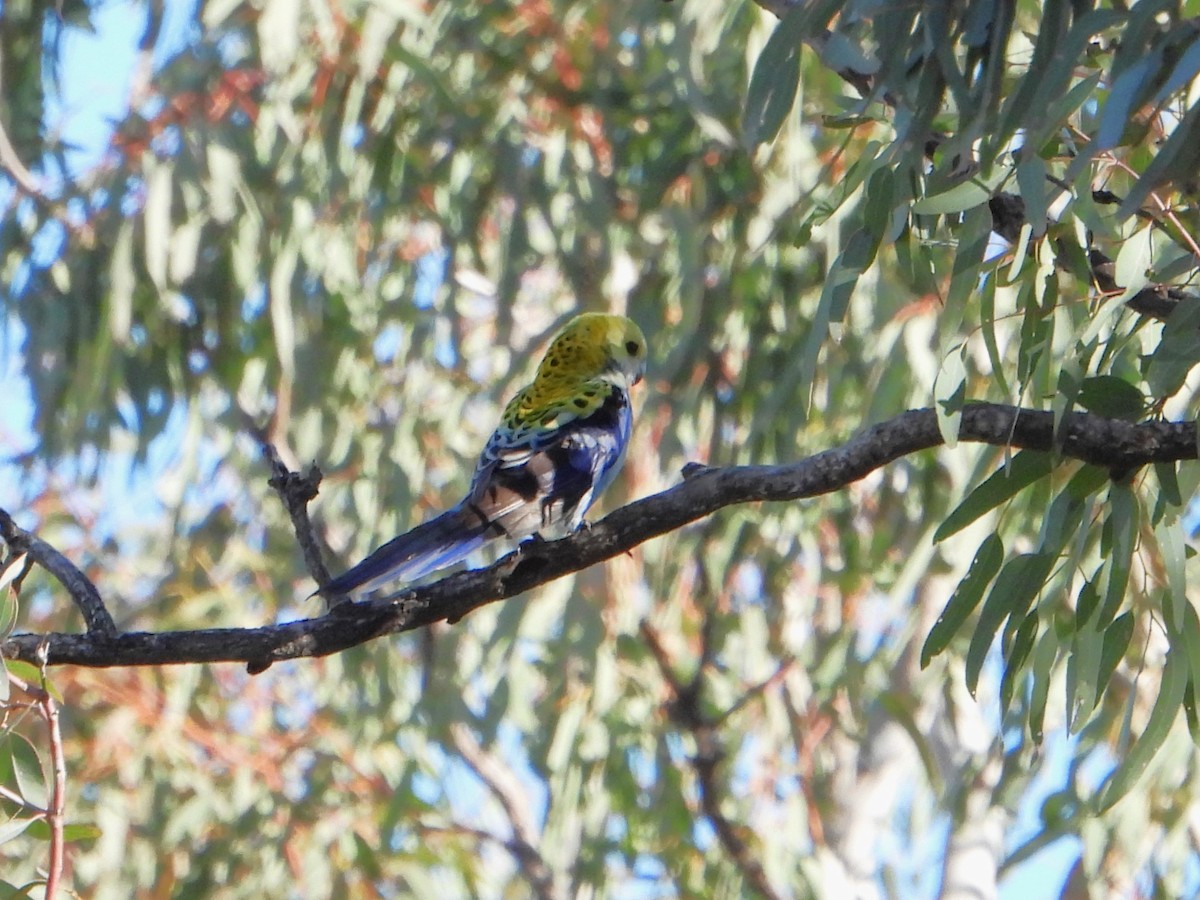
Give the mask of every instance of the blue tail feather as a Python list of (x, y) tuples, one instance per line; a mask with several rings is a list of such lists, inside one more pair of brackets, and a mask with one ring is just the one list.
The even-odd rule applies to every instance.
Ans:
[(460, 505), (390, 540), (353, 567), (324, 585), (319, 592), (326, 596), (342, 594), (364, 594), (388, 582), (410, 582), (460, 561), (482, 546), (488, 536), (486, 527), (480, 523), (477, 516), (465, 511)]

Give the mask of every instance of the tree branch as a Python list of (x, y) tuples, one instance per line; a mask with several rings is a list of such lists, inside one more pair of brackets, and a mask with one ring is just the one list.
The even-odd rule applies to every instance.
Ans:
[[(599, 522), (560, 541), (525, 544), (487, 568), (457, 573), (431, 584), (410, 589), (384, 599), (342, 604), (322, 616), (273, 626), (148, 633), (127, 633), (110, 637), (102, 622), (112, 623), (96, 595), (95, 619), (88, 634), (15, 635), (0, 644), (0, 655), (40, 663), (39, 647), (50, 665), (72, 664), (98, 667), (242, 661), (256, 672), (279, 660), (332, 654), (387, 634), (413, 630), (444, 620), (452, 623), (484, 605), (516, 595), (618, 555), (732, 504), (805, 499), (836, 491), (896, 459), (943, 444), (933, 409), (910, 410), (864, 431), (841, 446), (790, 464), (720, 468), (690, 467), (682, 484), (617, 510)], [(964, 408), (959, 440), (1051, 452), (1123, 474), (1149, 463), (1197, 459), (1197, 423), (1148, 422), (1137, 424), (1080, 413), (1066, 415), (1056, 436), (1053, 413), (977, 402)], [(62, 581), (77, 569), (37, 538), (25, 536), (30, 555)]]
[[(275, 490), (289, 515), (309, 573), (320, 586), (326, 584), (331, 577), (325, 564), (307, 509), (308, 503), (318, 495), (322, 472), (314, 463), (303, 475), (289, 470), (272, 444), (263, 441), (261, 446), (272, 472), (268, 484)], [(328, 601), (329, 608), (347, 601), (343, 596)]]
[[(117, 628), (98, 591), (87, 576), (50, 544), (18, 527), (6, 510), (0, 509), (0, 536), (14, 553), (26, 553), (30, 559), (39, 564), (53, 575), (66, 589), (83, 615), (89, 635), (94, 640), (104, 641), (116, 635)], [(33, 663), (39, 662), (35, 654), (22, 657)]]
[[(1177, 286), (1164, 283), (1149, 283), (1124, 302), (1134, 312), (1164, 322), (1181, 302), (1200, 303), (1200, 297)], [(1018, 195), (1006, 192), (998, 192), (989, 201), (993, 230), (1011, 244), (1016, 242), (1026, 221), (1024, 200)], [(1088, 266), (1092, 280), (1097, 289), (1106, 294), (1120, 294), (1125, 288), (1116, 282), (1116, 265), (1113, 259), (1093, 247), (1088, 249)], [(1121, 202), (1110, 191), (1094, 190), (1092, 199), (1098, 204)], [(1056, 243), (1056, 263), (1060, 269), (1070, 270), (1070, 263), (1061, 249), (1061, 243)]]

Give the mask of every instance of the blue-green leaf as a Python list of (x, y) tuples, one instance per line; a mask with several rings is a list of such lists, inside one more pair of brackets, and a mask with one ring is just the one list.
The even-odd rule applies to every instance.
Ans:
[(1104, 107), (1093, 147), (1097, 152), (1115, 147), (1119, 142), (1134, 109), (1152, 86), (1153, 77), (1157, 72), (1161, 62), (1160, 54), (1153, 53), (1143, 56), (1118, 76), (1112, 87)]
[(1047, 186), (1045, 162), (1034, 152), (1028, 152), (1036, 148), (1027, 148), (1016, 170), (1018, 187), (1025, 206), (1026, 222), (1031, 225), (1033, 235), (1040, 238), (1045, 233), (1047, 225), (1047, 203), (1046, 196)]
[(1200, 304), (1190, 303), (1181, 303), (1172, 312), (1164, 326), (1158, 347), (1154, 350), (1146, 374), (1146, 380), (1154, 398), (1163, 398), (1171, 396), (1179, 390), (1187, 376), (1200, 359)]
[(802, 41), (808, 18), (807, 4), (799, 4), (792, 7), (776, 26), (756, 62), (747, 93), (746, 107), (743, 116), (743, 128), (746, 144), (751, 147), (774, 140), (794, 103), (798, 90)]
[(1200, 158), (1200, 102), (1192, 106), (1164, 144), (1160, 146), (1156, 155), (1129, 191), (1118, 209), (1117, 216), (1123, 219), (1136, 212), (1152, 191), (1162, 183), (1181, 177), (1193, 177)]
[(1056, 560), (1054, 555), (1035, 553), (1020, 555), (1010, 560), (999, 573), (985, 602), (969, 646), (966, 661), (966, 679), (968, 690), (974, 695), (985, 658), (995, 636), (1004, 620), (1010, 616), (1023, 616), (1046, 581)]
[(1173, 650), (1168, 653), (1157, 698), (1145, 728), (1129, 750), (1124, 760), (1113, 773), (1099, 793), (1096, 812), (1103, 813), (1123, 798), (1142, 776), (1170, 732), (1182, 704), (1188, 680), (1189, 667), (1181, 652)]
[(931, 659), (943, 651), (979, 603), (983, 593), (1001, 567), (1004, 552), (1003, 543), (997, 535), (993, 534), (986, 537), (978, 549), (971, 566), (932, 628), (921, 650), (921, 668), (927, 666)]
[(1127, 611), (1116, 618), (1110, 626), (1105, 630), (1098, 674), (1097, 672), (1095, 701), (1093, 707), (1099, 703), (1116, 668), (1128, 648), (1134, 632), (1134, 617), (1132, 612)]
[(1121, 378), (1109, 375), (1087, 377), (1083, 381), (1077, 399), (1078, 404), (1085, 409), (1097, 415), (1129, 421), (1136, 421), (1144, 415), (1146, 406), (1145, 397), (1138, 388)]
[(1105, 523), (1103, 538), (1107, 538), (1106, 580), (1104, 592), (1104, 599), (1099, 622), (1101, 626), (1112, 620), (1123, 601), (1132, 565), (1133, 552), (1138, 528), (1137, 501), (1128, 485), (1114, 483), (1109, 490), (1110, 515)]
[(1025, 450), (1018, 453), (1010, 461), (971, 492), (945, 519), (934, 534), (933, 542), (938, 542), (956, 533), (969, 525), (985, 514), (1013, 497), (1029, 485), (1049, 475), (1053, 468), (1053, 457), (1045, 452)]
[(1024, 620), (1015, 632), (1011, 647), (1006, 655), (1005, 668), (1001, 684), (1000, 695), (1001, 712), (1005, 715), (1010, 707), (1015, 686), (1033, 649), (1038, 632), (1039, 618), (1035, 609)]
[(912, 212), (919, 215), (939, 215), (962, 212), (987, 203), (993, 194), (1011, 174), (1011, 169), (997, 168), (987, 179), (972, 178), (937, 194), (920, 198), (913, 203)]

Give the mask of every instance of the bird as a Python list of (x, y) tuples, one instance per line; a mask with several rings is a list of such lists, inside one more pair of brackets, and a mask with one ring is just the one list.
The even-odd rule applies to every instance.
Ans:
[(466, 496), (452, 508), (385, 543), (360, 562), (322, 586), (317, 593), (326, 596), (364, 596), (391, 582), (410, 583), (462, 560), (489, 541), (502, 538), (517, 542), (573, 532), (583, 526), (588, 509), (615, 477), (623, 463), (632, 428), (631, 388), (644, 377), (649, 348), (640, 326), (625, 316), (586, 312), (569, 320), (550, 343), (532, 381), (512, 397), (479, 457)]

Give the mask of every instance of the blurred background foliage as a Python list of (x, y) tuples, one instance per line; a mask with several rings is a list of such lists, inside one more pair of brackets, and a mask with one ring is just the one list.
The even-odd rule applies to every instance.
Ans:
[[(629, 312), (655, 348), (626, 474), (605, 504), (663, 489), (689, 460), (715, 465), (796, 460), (907, 408), (937, 404), (949, 434), (963, 398), (1128, 417), (1191, 417), (1199, 348), (1195, 296), (1199, 30), (1180, 4), (956, 0), (950, 3), (525, 0), (518, 3), (202, 1), (179, 53), (154, 61), (168, 8), (129, 4), (146, 23), (125, 116), (115, 123), (101, 164), (79, 168), (48, 109), (69, 31), (89, 28), (98, 6), (5, 2), (0, 17), (0, 121), (9, 140), (0, 240), (7, 361), (29, 388), (29, 424), (0, 433), (8, 457), (2, 505), (86, 566), (126, 629), (251, 625), (318, 612), (250, 429), (260, 425), (293, 464), (316, 459), (327, 474), (314, 511), (339, 566), (458, 498), (503, 402), (527, 376), (549, 333), (578, 309)], [(1194, 746), (1186, 725), (1200, 678), (1200, 628), (1185, 587), (1193, 565), (1184, 522), (1196, 467), (1162, 467), (1119, 481), (1067, 460), (963, 445), (903, 460), (820, 502), (731, 509), (598, 568), (447, 626), (248, 676), (237, 667), (49, 673), (64, 698), (72, 833), (68, 881), (83, 896), (923, 896), (1035, 883), (1049, 896), (1182, 895), (1200, 883)], [(36, 823), (46, 758), (39, 723), (9, 705), (0, 750), (5, 880), (32, 883), (46, 863)], [(2, 609), (7, 631), (78, 628), (63, 596), (36, 575)]]

